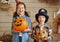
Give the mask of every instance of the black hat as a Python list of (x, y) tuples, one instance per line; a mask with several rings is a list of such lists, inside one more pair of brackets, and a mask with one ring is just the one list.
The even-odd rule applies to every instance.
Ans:
[(40, 8), (38, 12), (35, 16), (35, 17), (37, 21), (38, 22), (39, 22), (38, 19), (38, 17), (42, 15), (43, 16), (45, 16), (46, 20), (45, 19), (45, 23), (48, 21), (49, 17), (47, 14), (47, 10), (43, 8), (41, 8), (41, 10)]

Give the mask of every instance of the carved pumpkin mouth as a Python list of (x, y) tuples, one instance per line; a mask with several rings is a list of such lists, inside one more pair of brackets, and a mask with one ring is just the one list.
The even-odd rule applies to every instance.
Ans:
[(23, 23), (19, 24), (16, 24), (16, 26), (21, 26), (22, 24)]

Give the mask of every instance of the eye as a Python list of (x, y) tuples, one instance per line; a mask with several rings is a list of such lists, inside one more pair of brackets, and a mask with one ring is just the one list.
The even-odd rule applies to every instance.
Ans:
[(22, 20), (19, 21), (22, 22)]
[(16, 22), (16, 21), (17, 20), (13, 21)]

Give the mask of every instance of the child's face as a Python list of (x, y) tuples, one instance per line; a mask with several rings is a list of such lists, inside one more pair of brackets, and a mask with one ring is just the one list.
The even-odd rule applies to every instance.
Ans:
[(38, 17), (39, 24), (40, 23), (44, 23), (45, 21), (45, 16), (42, 16), (42, 15)]
[(24, 5), (23, 4), (19, 4), (17, 10), (18, 15), (20, 15), (24, 14), (25, 10)]

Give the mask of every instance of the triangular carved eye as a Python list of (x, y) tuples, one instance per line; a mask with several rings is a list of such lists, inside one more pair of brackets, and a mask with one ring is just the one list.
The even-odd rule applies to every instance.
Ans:
[(19, 21), (22, 22), (22, 20)]
[(17, 20), (13, 21), (16, 22), (16, 21)]

